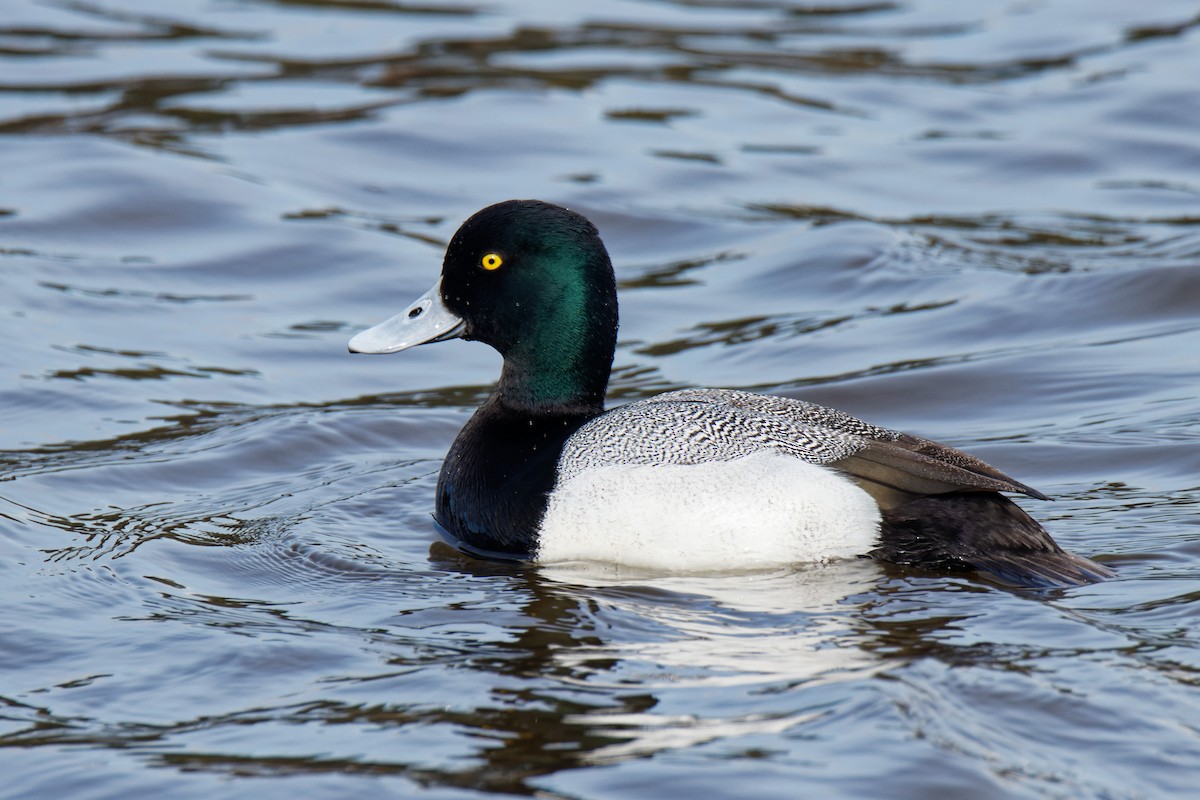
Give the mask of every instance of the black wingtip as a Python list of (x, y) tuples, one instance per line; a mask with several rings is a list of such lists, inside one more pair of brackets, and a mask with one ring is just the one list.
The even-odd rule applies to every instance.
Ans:
[(946, 571), (979, 571), (1011, 585), (1032, 588), (1059, 588), (1096, 583), (1116, 576), (1111, 569), (1094, 561), (1063, 550), (1041, 526), (1012, 501), (995, 492), (962, 492), (922, 497), (893, 509), (884, 510), (880, 546), (870, 554), (877, 559), (899, 564)]
[(1065, 551), (1058, 553), (1038, 553), (1036, 557), (1030, 557), (1023, 554), (1005, 554), (999, 557), (977, 557), (970, 566), (1005, 583), (1026, 588), (1050, 589), (1055, 588), (1066, 588), (1096, 583), (1115, 577), (1116, 573), (1109, 568), (1089, 559)]

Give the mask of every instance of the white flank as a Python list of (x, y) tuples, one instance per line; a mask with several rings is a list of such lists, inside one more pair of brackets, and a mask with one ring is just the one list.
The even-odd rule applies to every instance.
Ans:
[(617, 465), (590, 468), (555, 487), (539, 535), (537, 560), (546, 563), (586, 560), (673, 571), (710, 571), (763, 568), (787, 564), (821, 562), (864, 554), (874, 546), (881, 516), (875, 501), (865, 492), (834, 470), (774, 452), (762, 452), (731, 460), (699, 464)]

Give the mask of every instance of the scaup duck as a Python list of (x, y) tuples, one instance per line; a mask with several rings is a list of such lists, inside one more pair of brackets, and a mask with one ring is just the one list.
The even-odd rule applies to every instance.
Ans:
[(836, 410), (794, 399), (712, 388), (675, 391), (605, 411), (604, 404), (618, 328), (616, 281), (609, 257), (595, 227), (581, 215), (549, 203), (528, 200), (501, 202), (476, 213), (459, 228), (448, 245), (439, 282), (404, 312), (351, 338), (349, 349), (359, 353), (393, 353), (424, 343), (460, 338), (488, 343), (504, 357), (498, 386), (461, 430), (444, 461), (437, 485), (435, 519), (457, 547), (473, 555), (550, 562), (591, 560), (674, 570), (745, 569), (859, 556), (941, 571), (980, 571), (1021, 586), (1065, 586), (1097, 581), (1114, 574), (1106, 567), (1063, 550), (1042, 527), (1001, 492), (1048, 498), (964, 452), (930, 441), (870, 424)]

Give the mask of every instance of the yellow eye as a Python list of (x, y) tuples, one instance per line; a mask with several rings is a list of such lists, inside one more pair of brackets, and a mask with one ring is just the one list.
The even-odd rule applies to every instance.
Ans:
[(494, 271), (503, 265), (503, 258), (499, 255), (495, 253), (487, 253), (481, 260), (481, 265), (485, 270)]

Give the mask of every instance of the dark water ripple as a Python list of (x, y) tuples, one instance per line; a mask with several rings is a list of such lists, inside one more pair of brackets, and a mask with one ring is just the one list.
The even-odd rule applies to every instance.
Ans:
[[(1200, 594), (1200, 322), (1200, 106), (1194, 102), (1199, 18), (1192, 2), (842, 2), (614, 0), (591, 4), (284, 0), (56, 3), (10, 0), (0, 14), (0, 284), (7, 381), (0, 389), (1, 754), (5, 797), (664, 797), (1186, 797), (1200, 768), (1200, 642), (1193, 623)], [(1063, 543), (1115, 566), (1119, 579), (1079, 590), (1039, 593), (858, 563), (745, 575), (678, 576), (478, 563), (437, 544), (429, 515), (440, 459), (499, 367), (487, 349), (458, 342), (377, 361), (346, 356), (345, 339), (427, 289), (457, 222), (485, 203), (519, 195), (579, 208), (603, 229), (622, 283), (622, 330), (611, 394), (616, 401), (694, 385), (747, 387), (804, 397), (968, 448), (1057, 498), (1031, 507)]]

